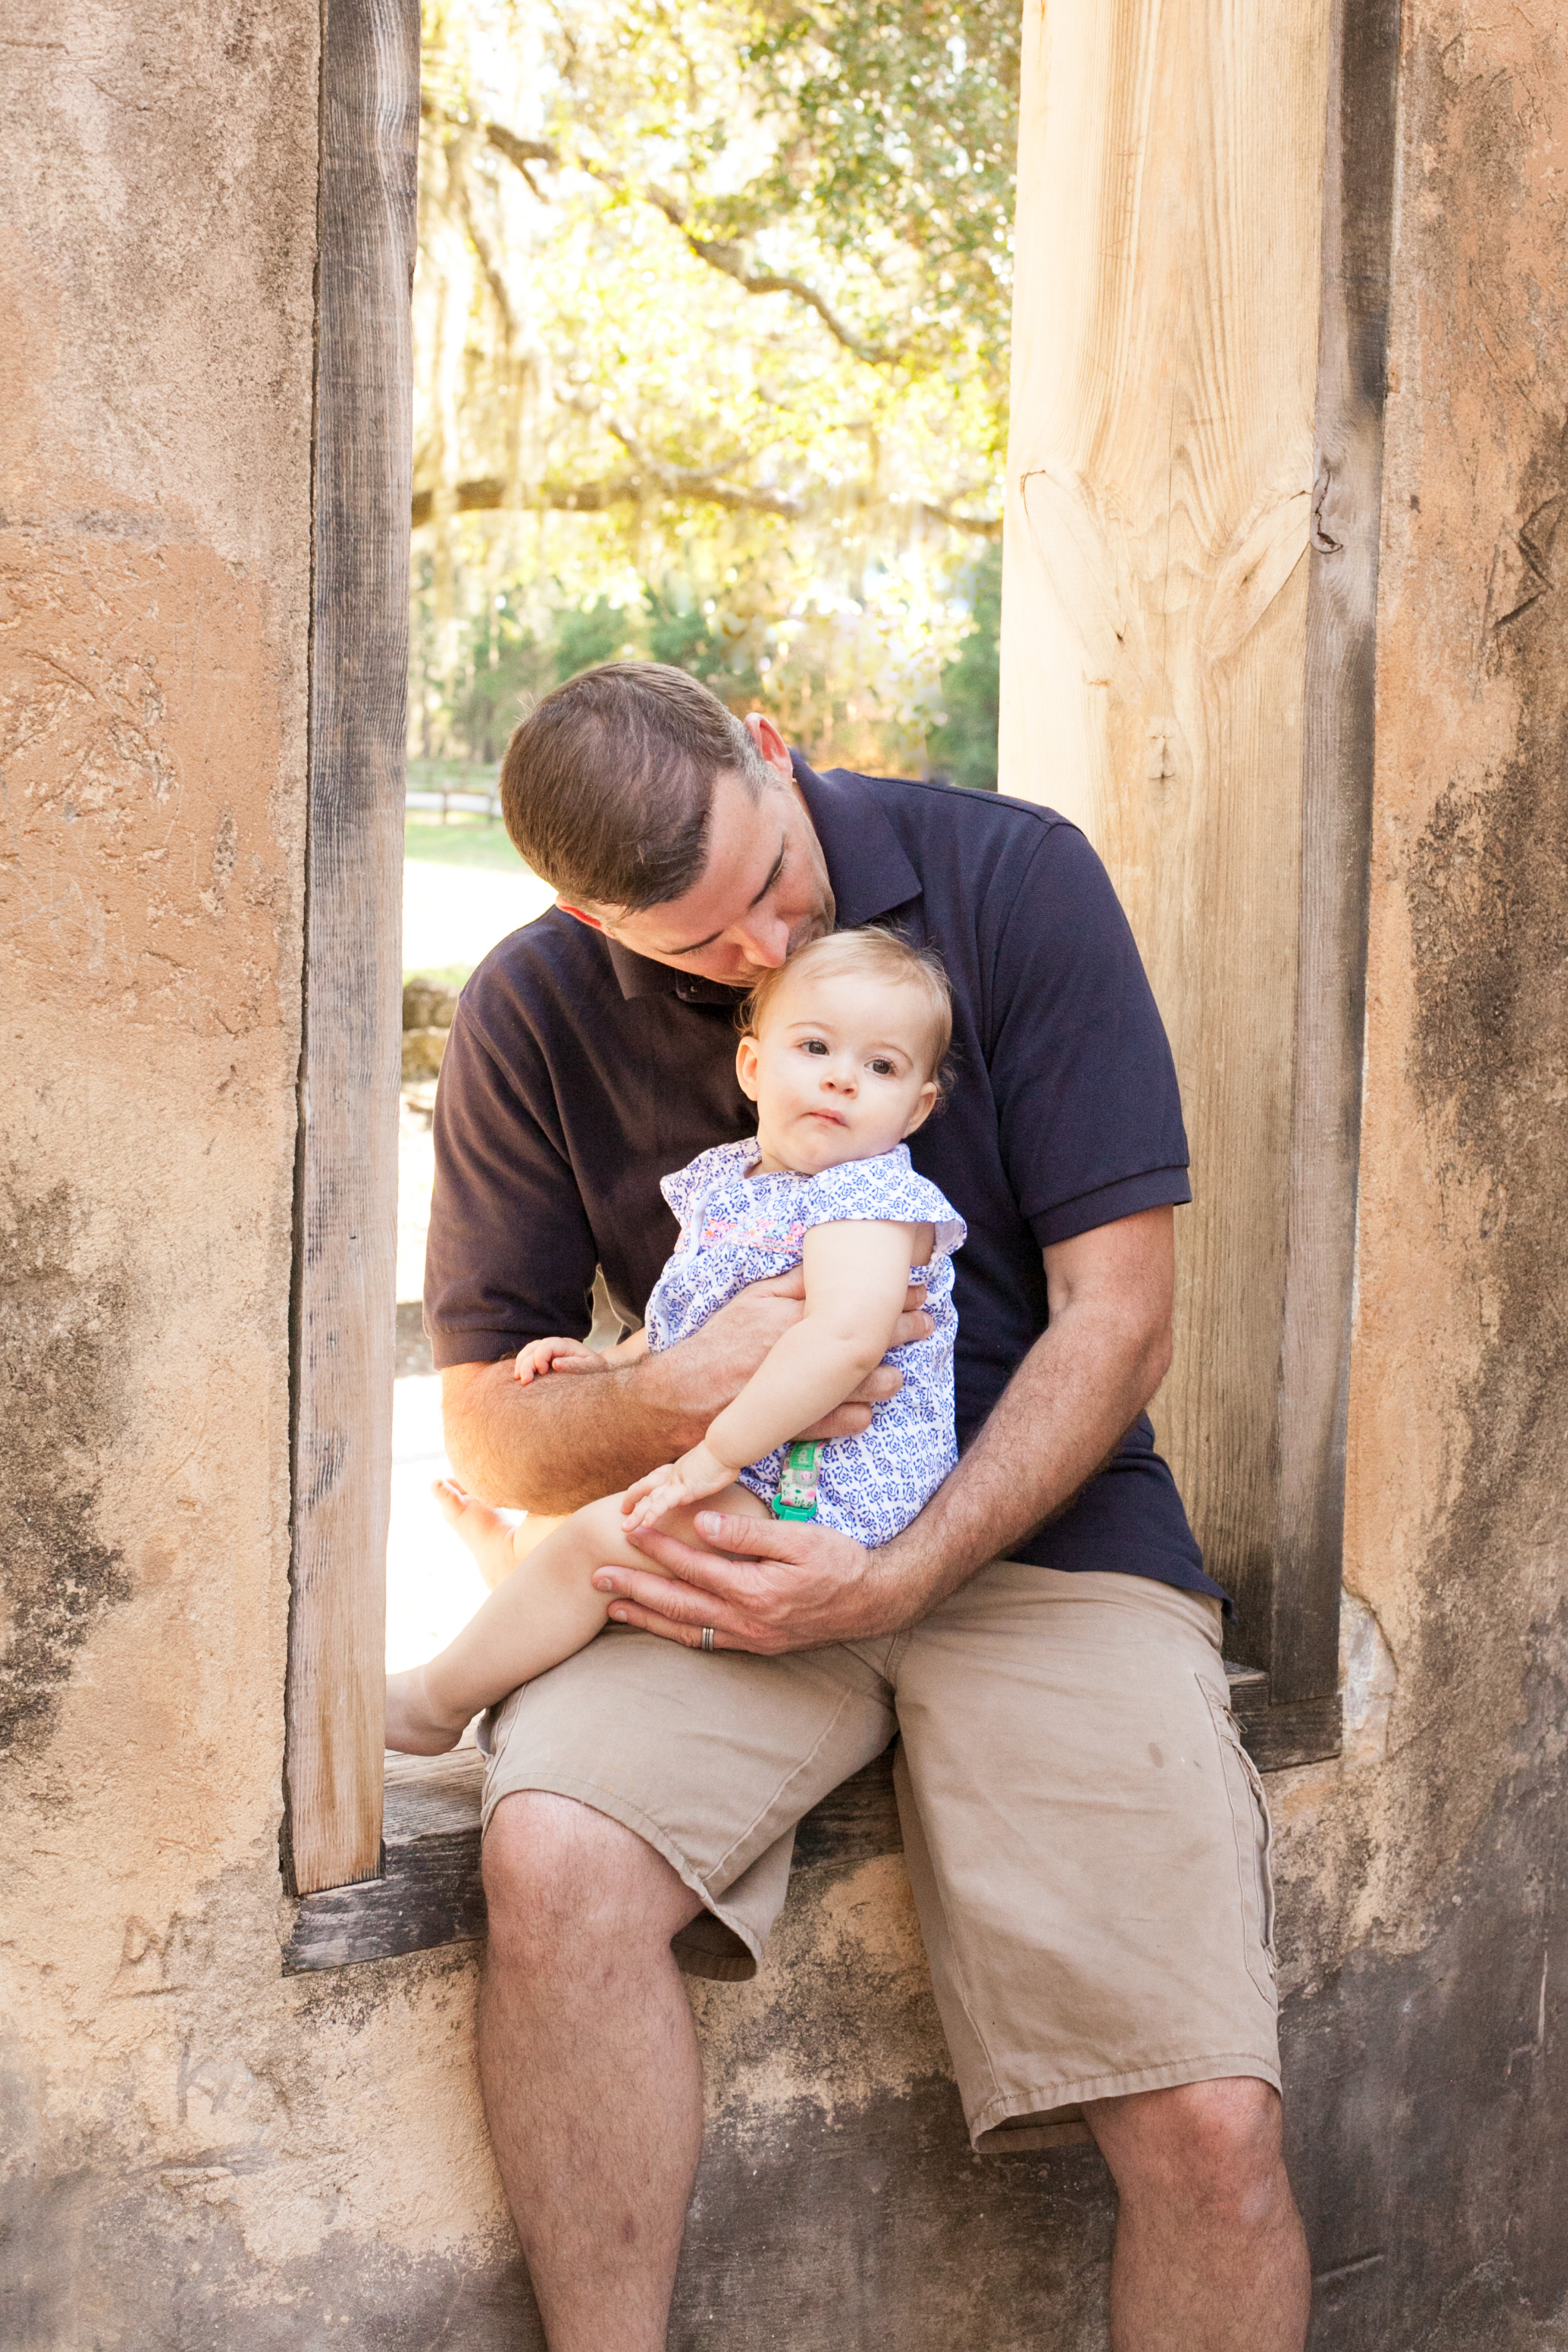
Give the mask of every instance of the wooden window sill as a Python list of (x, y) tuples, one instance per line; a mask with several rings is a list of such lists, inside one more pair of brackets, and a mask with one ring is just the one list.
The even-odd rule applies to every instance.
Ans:
[[(484, 1933), (485, 1907), (479, 1873), (479, 1809), (484, 1759), (470, 1748), (436, 1759), (387, 1759), (382, 1875), (302, 1899), (282, 1961), (285, 1973), (333, 1969), (475, 1939)], [(889, 1749), (809, 1811), (796, 1828), (795, 1869), (844, 1864), (901, 1850)], [(1271, 1708), (1266, 1674), (1227, 1663), (1234, 1709), (1244, 1741), (1261, 1771), (1274, 1771), (1335, 1755), (1341, 1740), (1339, 1696)]]

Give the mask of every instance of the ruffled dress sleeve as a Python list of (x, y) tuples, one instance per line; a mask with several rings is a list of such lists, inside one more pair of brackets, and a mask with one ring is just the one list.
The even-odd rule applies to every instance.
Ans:
[(901, 1145), (892, 1153), (826, 1171), (805, 1184), (795, 1213), (803, 1227), (852, 1221), (932, 1224), (935, 1234), (932, 1256), (952, 1255), (965, 1241), (967, 1226), (941, 1190), (913, 1171), (907, 1146)]

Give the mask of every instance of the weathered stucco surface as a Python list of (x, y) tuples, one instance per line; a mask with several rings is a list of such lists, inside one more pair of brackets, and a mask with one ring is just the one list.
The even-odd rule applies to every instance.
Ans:
[(1514, 7), (1482, 23), (1459, 0), (1405, 0), (1379, 624), (1377, 743), (1359, 1276), (1352, 1374), (1345, 1633), (1353, 1671), (1346, 1759), (1274, 1785), (1284, 1844), (1293, 2127), (1318, 2270), (1342, 2269), (1324, 2293), (1323, 2344), (1515, 2348), (1568, 2344), (1568, 2022), (1563, 2007), (1568, 1535), (1563, 1435), (1568, 1403), (1568, 647), (1563, 600), (1568, 515), (1568, 41), (1559, 12)]
[[(19, 2352), (539, 2343), (486, 2147), (472, 2070), (473, 1949), (285, 1980), (278, 1853), (287, 1580), (288, 1302), (300, 963), (317, 22), (306, 0), (22, 1), (5, 33), (8, 321), (0, 331), (0, 1005), (5, 1016), (0, 1335), (6, 1393), (0, 1932), (0, 2339)], [(1479, 28), (1454, 0), (1407, 0), (1387, 458), (1361, 1272), (1352, 1402), (1344, 1759), (1278, 1780), (1291, 2137), (1321, 2284), (1316, 2343), (1362, 2352), (1534, 2352), (1568, 2344), (1568, 2096), (1563, 2017), (1564, 1418), (1568, 1411), (1568, 657), (1560, 582), (1568, 576), (1568, 46), (1543, 7)], [(679, 2347), (1093, 2347), (1101, 2345), (1110, 2200), (1092, 2151), (976, 2161), (966, 2149), (898, 1863), (802, 1876), (756, 1985), (697, 1990), (714, 2116), (671, 2333)]]

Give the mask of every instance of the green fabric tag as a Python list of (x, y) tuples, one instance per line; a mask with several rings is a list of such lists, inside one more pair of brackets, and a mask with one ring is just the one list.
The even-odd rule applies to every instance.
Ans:
[(817, 1467), (823, 1446), (820, 1441), (794, 1441), (788, 1448), (777, 1492), (772, 1507), (774, 1517), (794, 1521), (808, 1521), (816, 1517), (817, 1504)]

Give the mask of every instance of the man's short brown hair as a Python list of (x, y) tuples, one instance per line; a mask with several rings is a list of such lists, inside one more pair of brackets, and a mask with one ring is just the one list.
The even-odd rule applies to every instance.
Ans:
[(755, 796), (775, 781), (747, 731), (708, 688), (682, 670), (660, 664), (616, 661), (587, 671), (554, 689), (513, 732), (501, 766), (500, 794), (506, 829), (523, 859), (564, 898), (632, 913), (680, 898), (698, 881), (706, 859), (713, 785), (720, 772), (735, 771)]

